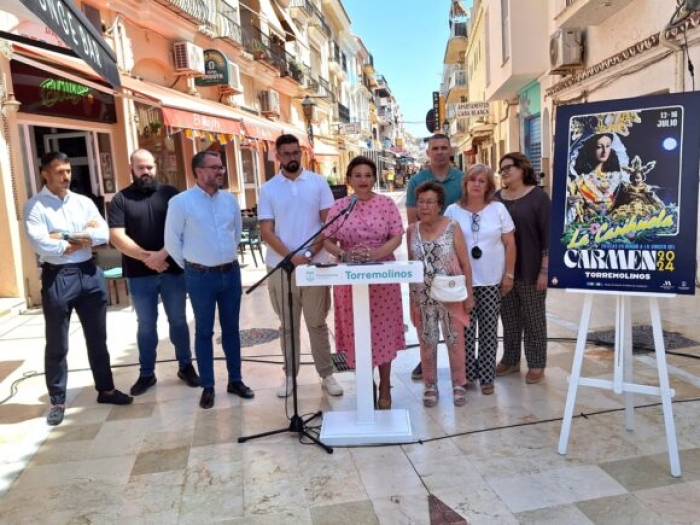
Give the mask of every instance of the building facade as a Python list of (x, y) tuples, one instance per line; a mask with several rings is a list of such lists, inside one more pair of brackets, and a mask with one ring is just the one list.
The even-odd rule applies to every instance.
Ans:
[[(370, 120), (370, 99), (375, 95), (364, 92), (363, 62), (370, 54), (351, 32), (350, 20), (339, 0), (130, 0), (36, 3), (22, 0), (0, 10), (0, 74), (0, 129), (0, 184), (2, 223), (0, 227), (0, 272), (0, 297), (16, 297), (37, 305), (40, 301), (39, 268), (23, 234), (21, 205), (42, 187), (37, 164), (44, 152), (60, 149), (72, 157), (74, 191), (90, 196), (105, 214), (113, 195), (131, 182), (127, 156), (138, 147), (153, 151), (161, 180), (184, 190), (194, 184), (189, 161), (197, 151), (212, 150), (222, 153), (227, 169), (225, 189), (235, 194), (242, 208), (256, 208), (259, 188), (278, 171), (273, 152), (274, 139), (283, 132), (296, 135), (303, 147), (305, 165), (338, 182), (351, 155), (359, 153), (358, 143), (364, 130), (352, 136), (340, 133), (340, 124)], [(84, 24), (72, 35), (88, 35), (95, 50), (103, 49), (115, 66), (108, 72), (80, 57), (80, 47), (69, 34), (59, 35), (66, 11), (74, 13), (70, 19)], [(23, 5), (61, 5), (63, 11), (47, 9), (44, 20)], [(54, 29), (47, 22), (56, 17)]]

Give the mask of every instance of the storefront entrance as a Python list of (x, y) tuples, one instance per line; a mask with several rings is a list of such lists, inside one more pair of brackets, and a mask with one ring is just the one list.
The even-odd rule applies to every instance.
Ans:
[(48, 152), (61, 151), (70, 157), (72, 172), (71, 191), (90, 197), (94, 201), (101, 213), (105, 212), (105, 195), (116, 192), (115, 184), (110, 134), (91, 131), (81, 131), (62, 128), (56, 128), (23, 124), (21, 126), (25, 140), (25, 157), (29, 173), (33, 173), (34, 177), (29, 177), (29, 193), (34, 194), (41, 190), (43, 183), (39, 170), (41, 157)]

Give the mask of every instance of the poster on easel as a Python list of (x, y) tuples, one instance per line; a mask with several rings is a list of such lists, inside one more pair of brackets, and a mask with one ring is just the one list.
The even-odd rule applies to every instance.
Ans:
[(700, 141), (700, 93), (683, 93), (562, 106), (557, 108), (550, 233), (549, 270), (549, 287), (594, 291), (679, 294), (693, 295), (695, 291), (696, 243)]

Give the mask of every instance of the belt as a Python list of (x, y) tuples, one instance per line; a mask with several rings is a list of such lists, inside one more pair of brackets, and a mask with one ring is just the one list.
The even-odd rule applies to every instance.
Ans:
[(192, 262), (185, 261), (185, 266), (191, 268), (206, 271), (216, 271), (223, 272), (232, 270), (236, 266), (238, 266), (238, 261), (234, 261), (232, 262), (214, 266), (208, 266)]
[(74, 263), (70, 263), (62, 264), (58, 265), (46, 262), (41, 264), (42, 269), (54, 271), (58, 271), (64, 269), (73, 268), (77, 268), (86, 269), (95, 267), (95, 263), (92, 259), (88, 259), (88, 260), (80, 262)]

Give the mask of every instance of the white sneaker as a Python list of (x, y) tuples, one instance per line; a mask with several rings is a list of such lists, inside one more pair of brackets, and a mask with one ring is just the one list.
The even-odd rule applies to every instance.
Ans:
[(323, 378), (322, 383), (322, 388), (326, 389), (329, 395), (334, 396), (340, 396), (344, 393), (343, 389), (333, 376), (334, 375), (330, 375), (325, 378)]
[(285, 377), (281, 385), (277, 391), (277, 397), (284, 398), (290, 396), (293, 390), (293, 381), (292, 377)]

